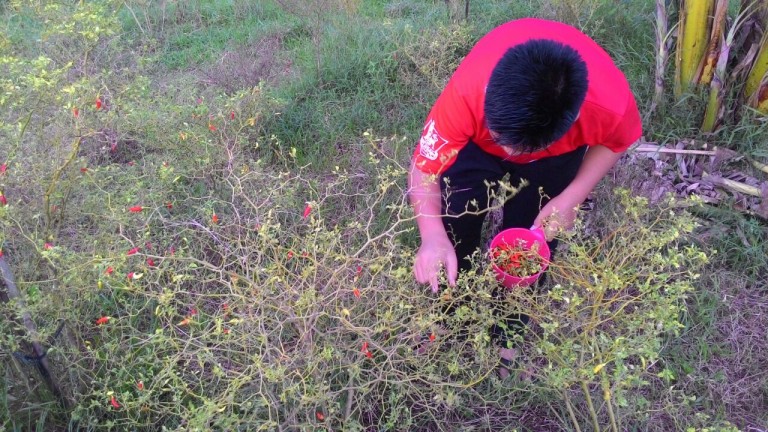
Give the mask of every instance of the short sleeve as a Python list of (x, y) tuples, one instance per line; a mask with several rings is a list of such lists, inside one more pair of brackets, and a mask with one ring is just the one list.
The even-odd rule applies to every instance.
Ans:
[(466, 145), (473, 133), (474, 117), (466, 102), (453, 85), (449, 82), (433, 106), (428, 116), (419, 141), (413, 155), (413, 160), (416, 167), (423, 172), (430, 174), (440, 174), (453, 164), (459, 151)]
[(626, 150), (642, 136), (642, 123), (640, 115), (634, 96), (630, 93), (624, 114), (611, 134), (602, 144), (618, 154)]

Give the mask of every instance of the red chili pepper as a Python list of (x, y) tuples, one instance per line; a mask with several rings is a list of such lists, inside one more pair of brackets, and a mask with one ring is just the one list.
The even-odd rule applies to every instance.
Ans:
[(7, 199), (5, 195), (3, 194), (1, 195), (0, 196), (0, 204), (4, 206), (5, 205), (7, 205)]
[(212, 131), (213, 132), (217, 130), (216, 126), (214, 124), (210, 123), (209, 123), (208, 127), (210, 131)]
[(165, 205), (168, 210), (169, 208), (169, 210), (173, 208), (173, 206), (172, 202), (166, 202), (166, 204)]
[(325, 418), (323, 413), (319, 411), (316, 412), (316, 417), (318, 421), (323, 422)]
[(128, 257), (129, 256), (133, 255), (139, 252), (140, 248), (139, 247), (135, 247), (131, 249), (127, 252)]
[(88, 168), (86, 167), (81, 167), (80, 170), (81, 173), (86, 173), (88, 170)]
[(189, 316), (194, 316), (198, 314), (198, 312), (196, 308), (191, 308), (190, 311)]
[(366, 341), (364, 341), (362, 345), (362, 350), (360, 351), (364, 352), (368, 351), (368, 342)]
[(434, 342), (436, 338), (436, 335), (433, 333), (432, 332), (429, 336), (429, 340), (432, 342)]
[(191, 319), (192, 318), (188, 317), (184, 319), (177, 325), (182, 326), (189, 325), (191, 321)]
[(138, 390), (143, 391), (145, 388), (143, 381), (142, 382), (141, 380), (137, 382), (137, 386)]
[(96, 325), (102, 325), (107, 324), (110, 318), (111, 317), (106, 316), (102, 316), (96, 320)]
[(49, 250), (53, 249), (54, 248), (53, 244), (46, 242), (44, 245), (44, 249)]
[(358, 265), (357, 264), (356, 271), (356, 275), (360, 275), (361, 274), (363, 269), (362, 270), (362, 266)]
[(78, 118), (79, 116), (79, 109), (77, 107), (73, 107), (72, 111), (75, 118)]
[(235, 112), (233, 111), (231, 111), (230, 115), (230, 119), (234, 120), (235, 116)]
[(110, 275), (112, 274), (114, 270), (113, 267), (110, 266), (109, 265), (105, 271), (105, 274)]
[(133, 213), (138, 213), (143, 211), (144, 210), (143, 206), (134, 206), (129, 208), (129, 211)]
[(360, 291), (356, 286), (352, 291), (354, 296), (357, 298), (359, 298), (361, 295)]
[(312, 208), (310, 204), (307, 204), (304, 210), (303, 214), (303, 218), (307, 218), (311, 212), (312, 210)]
[(214, 213), (212, 217), (212, 223), (214, 224), (218, 224), (219, 222), (219, 217)]
[(102, 107), (102, 102), (100, 98), (98, 96), (95, 101), (95, 106), (97, 110), (100, 110)]
[(135, 273), (133, 272), (129, 272), (126, 276), (128, 280), (133, 280), (134, 276)]
[(3, 163), (4, 164), (0, 164), (0, 174), (5, 174), (7, 169), (7, 164)]
[(515, 252), (510, 258), (510, 263), (514, 268), (518, 268), (521, 266), (521, 262), (522, 254), (519, 252)]
[(121, 406), (116, 399), (117, 398), (113, 395), (112, 394), (110, 401), (110, 403), (114, 409), (119, 409)]
[(365, 354), (367, 358), (371, 359), (373, 356), (372, 352), (367, 350)]
[(292, 251), (288, 251), (287, 255), (287, 259), (290, 260), (293, 256), (294, 255)]
[(152, 258), (148, 258), (146, 262), (148, 266), (153, 267), (157, 266), (156, 265), (156, 264)]

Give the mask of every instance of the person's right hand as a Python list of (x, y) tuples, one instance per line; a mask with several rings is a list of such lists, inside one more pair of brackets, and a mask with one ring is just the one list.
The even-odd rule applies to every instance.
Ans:
[(433, 293), (438, 293), (438, 281), (441, 268), (445, 269), (448, 281), (451, 286), (455, 285), (457, 277), (458, 270), (456, 254), (453, 246), (447, 237), (442, 238), (423, 240), (421, 245), (416, 255), (414, 267), (414, 272), (417, 282), (422, 283), (429, 283)]

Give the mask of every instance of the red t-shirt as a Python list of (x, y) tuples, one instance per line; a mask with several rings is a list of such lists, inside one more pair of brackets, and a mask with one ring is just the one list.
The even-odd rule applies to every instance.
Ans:
[[(562, 23), (529, 18), (509, 22), (494, 29), (480, 40), (460, 64), (434, 105), (426, 121), (421, 138), (414, 153), (414, 162), (421, 171), (431, 174), (441, 174), (454, 162), (459, 150), (471, 140), (486, 152), (515, 163), (527, 163), (539, 159), (566, 153), (584, 145), (603, 145), (618, 153), (624, 151), (641, 136), (641, 120), (636, 103), (625, 76), (614, 64), (609, 56), (597, 43), (577, 29)], [(494, 67), (508, 49), (531, 39), (548, 39), (560, 42), (574, 48), (587, 64), (589, 82), (586, 97), (577, 120), (563, 137), (541, 151), (510, 157), (502, 147), (494, 142), (486, 125), (484, 110), (485, 90)]]

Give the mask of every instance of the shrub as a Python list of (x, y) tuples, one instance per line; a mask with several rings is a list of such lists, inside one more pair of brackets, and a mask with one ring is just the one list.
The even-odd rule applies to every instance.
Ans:
[[(404, 168), (378, 151), (391, 139), (364, 138), (372, 150), (360, 173), (336, 169), (320, 179), (298, 170), (277, 171), (250, 159), (240, 140), (215, 138), (219, 154), (210, 189), (185, 199), (198, 204), (179, 211), (155, 204), (101, 215), (108, 228), (98, 238), (86, 233), (40, 253), (57, 281), (35, 299), (26, 297), (37, 321), (52, 324), (63, 318), (71, 343), (58, 342), (48, 355), (70, 398), (77, 402), (70, 423), (82, 428), (200, 429), (342, 427), (352, 430), (369, 428), (428, 430), (449, 424), (471, 426), (482, 412), (491, 413), (483, 420), (494, 429), (516, 421), (515, 411), (549, 406), (563, 419), (570, 410), (575, 425), (590, 413), (598, 423), (607, 423), (605, 411), (617, 422), (633, 420), (639, 401), (626, 396), (641, 386), (646, 373), (665, 373), (655, 368), (662, 338), (679, 328), (677, 319), (701, 254), (692, 247), (678, 246), (682, 234), (693, 227), (688, 219), (674, 213), (653, 211), (642, 202), (621, 194), (624, 210), (599, 238), (570, 237), (566, 251), (551, 270), (553, 288), (545, 293), (521, 290), (498, 296), (491, 270), (461, 277), (457, 286), (434, 298), (411, 280), (412, 249), (399, 240), (413, 226), (403, 190)], [(499, 360), (487, 329), (517, 311), (531, 315), (534, 324), (520, 347), (527, 357), (520, 370), (530, 370), (537, 380), (501, 382), (494, 375)], [(161, 165), (151, 176), (166, 189), (174, 186)], [(604, 409), (589, 404), (595, 390), (607, 395)]]
[[(649, 378), (670, 379), (659, 353), (664, 339), (676, 335), (685, 300), (705, 257), (688, 241), (693, 219), (671, 203), (660, 209), (621, 191), (600, 232), (565, 236), (558, 260), (552, 264), (547, 289), (500, 292), (484, 255), (476, 255), (478, 272), (461, 276), (458, 283), (435, 296), (412, 280), (414, 220), (405, 198), (405, 170), (396, 155), (406, 139), (368, 132), (353, 139), (353, 148), (363, 155), (355, 166), (313, 170), (300, 166), (296, 148), (265, 132), (264, 125), (278, 116), (276, 104), (260, 86), (224, 96), (198, 97), (193, 86), (164, 89), (131, 65), (100, 73), (81, 50), (94, 50), (100, 59), (114, 59), (117, 44), (107, 31), (92, 41), (80, 31), (114, 19), (99, 2), (40, 10), (67, 31), (50, 36), (51, 52), (31, 61), (4, 48), (2, 66), (7, 74), (2, 135), (8, 163), (0, 178), (9, 205), (0, 206), (4, 262), (11, 265), (21, 296), (0, 306), (5, 390), (0, 405), (4, 427), (15, 428), (150, 430), (232, 430), (341, 428), (345, 430), (546, 429), (592, 425), (633, 425), (648, 414), (642, 392)], [(373, 64), (370, 74), (438, 84), (469, 40), (468, 32), (454, 27), (425, 32), (453, 42), (447, 45), (397, 45), (411, 62)], [(532, 317), (526, 336), (511, 334), (521, 354), (513, 379), (502, 381), (495, 374), (500, 359), (488, 328), (504, 324), (520, 312)], [(45, 359), (70, 407), (60, 408), (55, 397), (40, 388), (27, 342), (41, 342), (48, 348)], [(433, 58), (432, 70), (420, 69), (422, 56)], [(530, 425), (521, 411), (545, 420)]]

